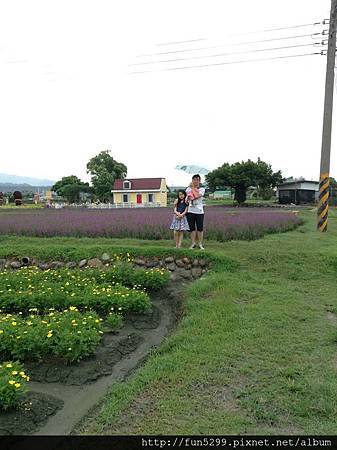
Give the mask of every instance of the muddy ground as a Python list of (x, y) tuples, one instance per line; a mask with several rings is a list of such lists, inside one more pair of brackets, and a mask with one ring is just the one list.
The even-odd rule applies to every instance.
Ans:
[(141, 314), (133, 314), (128, 316), (122, 329), (117, 332), (106, 332), (103, 336), (102, 340), (95, 353), (79, 363), (68, 365), (61, 360), (52, 359), (48, 361), (25, 363), (26, 371), (31, 377), (30, 392), (17, 409), (7, 413), (0, 413), (0, 435), (14, 435), (18, 436), (30, 434), (49, 435), (63, 435), (70, 434), (77, 423), (93, 408), (99, 403), (114, 382), (123, 380), (142, 364), (151, 350), (159, 344), (175, 325), (183, 313), (183, 291), (186, 286), (184, 282), (171, 282), (166, 288), (152, 296), (153, 310), (147, 313)]

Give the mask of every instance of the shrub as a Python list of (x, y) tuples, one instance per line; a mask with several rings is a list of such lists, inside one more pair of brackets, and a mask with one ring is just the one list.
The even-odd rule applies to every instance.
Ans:
[(37, 315), (38, 311), (34, 309), (29, 316), (25, 318), (20, 315), (4, 314), (0, 316), (0, 354), (4, 357), (16, 358), (20, 360), (41, 358), (47, 355), (53, 355), (64, 358), (70, 362), (79, 360), (93, 352), (97, 346), (100, 340), (102, 318), (101, 320), (95, 312), (80, 313), (74, 306), (61, 312), (51, 311), (47, 316), (41, 316)]
[(7, 361), (0, 364), (0, 409), (6, 410), (14, 407), (18, 404), (19, 400), (23, 397), (27, 390), (26, 385), (29, 380), (29, 378), (25, 373), (22, 365), (17, 362)]

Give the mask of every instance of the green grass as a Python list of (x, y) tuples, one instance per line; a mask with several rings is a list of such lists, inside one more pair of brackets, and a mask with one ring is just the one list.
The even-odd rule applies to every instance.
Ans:
[[(337, 417), (337, 316), (336, 280), (337, 276), (337, 213), (331, 209), (328, 234), (317, 233), (315, 227), (315, 211), (305, 211), (300, 214), (306, 222), (295, 231), (269, 235), (257, 241), (235, 241), (223, 243), (207, 242), (205, 256), (216, 262), (207, 277), (193, 283), (186, 292), (186, 313), (178, 327), (148, 359), (146, 363), (126, 382), (116, 384), (94, 415), (85, 421), (81, 431), (85, 434), (273, 434), (335, 434)], [(124, 240), (84, 239), (67, 239), (1, 238), (0, 245), (2, 255), (9, 251), (9, 244), (14, 244), (14, 253), (24, 249), (33, 253), (64, 250), (67, 257), (72, 256), (68, 249), (82, 254), (98, 250), (121, 251), (126, 248), (137, 254), (173, 254), (172, 243)], [(189, 255), (190, 251), (183, 249), (180, 253)]]
[(187, 434), (212, 433), (216, 434), (263, 433), (271, 434), (306, 433), (335, 434), (337, 414), (337, 319), (327, 311), (337, 311), (336, 283), (337, 271), (332, 263), (337, 257), (336, 239), (337, 235), (336, 212), (331, 212), (330, 229), (326, 235), (315, 231), (315, 216), (313, 212), (303, 212), (305, 224), (294, 232), (267, 236), (261, 240), (249, 242), (230, 242), (219, 245), (209, 243), (207, 247), (210, 253), (225, 255), (238, 263), (237, 269), (231, 272), (223, 271), (219, 265), (213, 273), (191, 285), (186, 295), (186, 314), (176, 331), (150, 357), (144, 366), (127, 382), (115, 385), (97, 413), (83, 424), (82, 433), (113, 434)]

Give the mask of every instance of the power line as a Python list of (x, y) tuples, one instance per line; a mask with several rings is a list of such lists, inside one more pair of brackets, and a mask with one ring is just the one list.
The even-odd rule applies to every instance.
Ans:
[(164, 63), (183, 61), (190, 60), (209, 58), (216, 57), (220, 57), (234, 55), (254, 53), (258, 52), (275, 51), (290, 49), (294, 48), (305, 47), (317, 46), (322, 45), (323, 47), (325, 41), (318, 42), (307, 44), (302, 44), (286, 46), (277, 47), (251, 50), (246, 51), (232, 52), (213, 54), (209, 55), (193, 56), (185, 58), (167, 59), (165, 60), (151, 61), (129, 64), (129, 66), (133, 66), (153, 64)]
[(282, 27), (265, 29), (258, 31), (253, 31), (242, 33), (238, 33), (232, 34), (229, 36), (236, 36), (254, 34), (262, 33), (267, 32), (281, 31), (284, 30), (302, 28), (306, 27), (310, 27), (320, 25), (325, 25), (329, 24), (329, 19), (325, 19), (321, 22), (317, 22), (304, 24), (290, 26), (286, 26)]
[(301, 38), (306, 37), (311, 37), (315, 38), (319, 36), (325, 36), (327, 30), (323, 30), (322, 32), (298, 35), (278, 37), (279, 38), (264, 39), (260, 40), (250, 41), (222, 45), (203, 47), (188, 49), (183, 49), (171, 51), (163, 52), (159, 52), (150, 54), (136, 55), (137, 58), (142, 57), (155, 56), (162, 55), (179, 53), (204, 50), (219, 48), (228, 47), (228, 46), (249, 45), (259, 43), (286, 40)]
[[(302, 28), (307, 27), (312, 27), (320, 25), (325, 25), (329, 24), (329, 19), (325, 19), (323, 20), (324, 21), (311, 23), (303, 24), (288, 26), (278, 27), (260, 30), (247, 32), (243, 33), (237, 33), (231, 34), (228, 36), (239, 36), (269, 32), (281, 31), (286, 30)], [(185, 43), (188, 43), (204, 41), (209, 40), (206, 38), (196, 38), (198, 39), (194, 39), (179, 41), (167, 42), (155, 44), (158, 46), (177, 45)]]
[(179, 41), (163, 43), (156, 44), (157, 46), (174, 45), (185, 43), (195, 42), (198, 41), (204, 41), (208, 39), (206, 38), (200, 38), (196, 39), (193, 39), (189, 40)]
[(325, 55), (324, 50), (317, 52), (300, 54), (292, 55), (288, 55), (280, 56), (265, 58), (252, 59), (248, 60), (230, 61), (215, 63), (205, 64), (201, 65), (191, 66), (176, 67), (163, 69), (151, 70), (131, 72), (129, 74), (133, 75), (140, 74), (155, 72), (160, 72), (178, 70), (182, 70), (199, 68), (203, 68), (213, 66), (217, 66), (230, 65), (246, 63), (257, 62), (276, 60), (283, 59), (294, 58), (317, 55)]

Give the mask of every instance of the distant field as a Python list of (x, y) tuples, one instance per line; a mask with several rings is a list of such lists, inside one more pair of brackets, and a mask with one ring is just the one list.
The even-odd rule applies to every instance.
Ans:
[[(169, 229), (173, 214), (171, 208), (146, 208), (142, 209), (90, 210), (85, 209), (37, 210), (24, 209), (10, 210), (2, 210), (0, 224), (0, 235), (18, 235), (44, 237), (65, 236), (153, 239), (157, 240), (170, 238), (171, 234)], [(205, 225), (207, 238), (212, 240), (223, 241), (238, 239), (250, 240), (259, 238), (268, 233), (289, 231), (299, 225), (302, 221), (292, 212), (265, 208), (239, 209), (233, 209), (218, 207), (207, 207)]]

